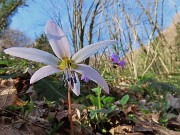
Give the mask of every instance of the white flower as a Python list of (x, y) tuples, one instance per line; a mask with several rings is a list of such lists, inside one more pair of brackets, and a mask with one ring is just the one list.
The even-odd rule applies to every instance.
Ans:
[(30, 81), (31, 84), (43, 78), (55, 73), (62, 72), (65, 74), (69, 84), (70, 85), (73, 92), (78, 96), (80, 93), (80, 83), (77, 75), (75, 72), (79, 73), (85, 76), (99, 84), (105, 92), (109, 93), (109, 88), (106, 82), (96, 70), (89, 66), (84, 64), (80, 64), (82, 61), (89, 57), (93, 54), (97, 52), (100, 48), (105, 47), (111, 44), (116, 44), (117, 42), (113, 40), (110, 40), (98, 42), (87, 46), (78, 51), (78, 52), (71, 57), (70, 47), (66, 36), (62, 30), (55, 23), (51, 21), (48, 21), (45, 28), (45, 32), (51, 46), (53, 50), (57, 57), (47, 52), (37, 49), (33, 48), (19, 47), (14, 47), (4, 50), (5, 53), (10, 55), (19, 57), (38, 62), (48, 65), (41, 68), (34, 73), (31, 78)]

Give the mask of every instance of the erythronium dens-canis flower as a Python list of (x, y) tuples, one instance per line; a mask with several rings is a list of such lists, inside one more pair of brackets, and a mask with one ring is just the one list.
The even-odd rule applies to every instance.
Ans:
[(110, 57), (110, 60), (115, 64), (117, 64), (119, 61), (119, 56), (113, 53)]
[(125, 59), (124, 61), (123, 59), (119, 61), (118, 64), (122, 69), (124, 68), (126, 64)]
[(87, 83), (89, 80), (89, 78), (83, 75), (81, 76), (81, 80), (82, 80)]
[(52, 48), (52, 49), (57, 57), (47, 52), (37, 49), (33, 48), (19, 47), (15, 47), (9, 48), (4, 50), (5, 53), (14, 56), (42, 63), (48, 65), (41, 68), (34, 73), (31, 78), (30, 81), (31, 84), (34, 83), (39, 80), (52, 74), (60, 72), (64, 72), (64, 73), (69, 85), (70, 85), (73, 92), (78, 96), (80, 93), (80, 83), (78, 78), (77, 73), (79, 73), (85, 76), (99, 84), (105, 92), (109, 93), (109, 88), (103, 77), (94, 69), (90, 66), (83, 64), (79, 63), (81, 62), (95, 53), (100, 49), (103, 47), (106, 47), (111, 44), (116, 44), (117, 42), (113, 40), (111, 40), (101, 41), (87, 46), (81, 49), (75, 54), (71, 57), (70, 47), (66, 36), (59, 26), (58, 26), (52, 21), (48, 21), (45, 27), (45, 33)]

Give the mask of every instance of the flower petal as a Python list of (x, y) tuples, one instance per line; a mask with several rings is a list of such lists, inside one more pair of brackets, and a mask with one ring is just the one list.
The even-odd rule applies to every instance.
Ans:
[(119, 61), (119, 56), (115, 54), (113, 54), (110, 56), (110, 60), (115, 64), (117, 64)]
[(109, 88), (103, 77), (94, 69), (90, 66), (83, 64), (77, 64), (78, 68), (73, 70), (75, 71), (83, 75), (84, 75), (90, 79), (94, 81), (101, 86), (103, 90), (109, 94)]
[(75, 72), (76, 82), (75, 84), (74, 82), (74, 86), (72, 90), (78, 97), (80, 94), (80, 84), (79, 79), (76, 73)]
[(83, 75), (81, 76), (81, 80), (82, 80), (87, 83), (89, 80), (89, 78)]
[(58, 58), (51, 54), (41, 50), (33, 48), (19, 47), (14, 47), (6, 49), (3, 51), (7, 54), (11, 54), (10, 55), (22, 58), (29, 60), (31, 60), (37, 62), (38, 62), (49, 65), (56, 67), (57, 67), (59, 60)]
[(67, 57), (69, 58), (71, 57), (70, 48), (68, 41), (65, 34), (64, 33), (59, 26), (54, 23), (55, 22), (49, 21), (48, 21), (45, 28), (45, 32), (51, 46), (53, 50), (57, 57), (59, 57), (61, 60), (63, 57)]
[(46, 77), (52, 74), (60, 72), (62, 70), (58, 70), (58, 69), (51, 66), (45, 66), (41, 68), (34, 73), (30, 80), (30, 84), (34, 83), (45, 77)]
[(108, 40), (106, 41), (101, 41), (87, 46), (78, 51), (72, 58), (73, 61), (74, 59), (75, 63), (78, 63), (84, 60), (89, 57), (95, 53), (100, 49), (103, 47), (105, 47), (111, 44), (115, 44), (118, 42), (114, 40)]

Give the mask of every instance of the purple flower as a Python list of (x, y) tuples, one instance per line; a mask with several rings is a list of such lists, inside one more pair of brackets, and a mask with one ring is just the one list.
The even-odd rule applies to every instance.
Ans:
[(110, 58), (111, 61), (115, 64), (117, 64), (119, 61), (119, 56), (115, 54), (112, 54)]
[(124, 67), (126, 64), (127, 63), (123, 60), (120, 60), (118, 63), (118, 64), (121, 68), (125, 68)]
[(81, 76), (81, 80), (82, 80), (87, 83), (90, 79), (84, 75)]

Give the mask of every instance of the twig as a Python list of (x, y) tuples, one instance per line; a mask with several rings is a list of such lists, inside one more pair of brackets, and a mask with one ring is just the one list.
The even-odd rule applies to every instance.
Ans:
[(157, 56), (157, 53), (156, 53), (153, 59), (149, 65), (143, 73), (142, 76), (144, 76), (147, 72), (154, 62)]
[[(25, 118), (21, 116), (16, 113), (13, 112), (6, 109), (0, 109), (1, 110), (12, 114), (20, 118), (21, 119), (22, 119), (27, 122), (28, 122), (30, 121)], [(32, 123), (32, 124), (41, 128), (49, 130), (49, 128), (45, 127), (35, 123)]]
[(2, 109), (2, 111), (6, 111), (4, 112), (10, 113), (20, 118), (21, 119), (26, 120), (24, 121), (28, 122), (30, 121), (26, 119), (14, 112), (10, 111), (6, 109)]

